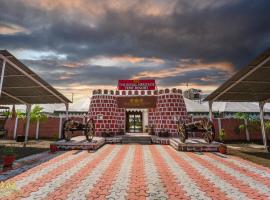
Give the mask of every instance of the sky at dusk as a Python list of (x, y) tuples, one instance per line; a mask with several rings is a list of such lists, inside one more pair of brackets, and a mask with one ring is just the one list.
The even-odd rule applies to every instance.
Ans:
[(70, 98), (72, 92), (75, 93), (75, 98), (90, 96), (90, 91), (96, 88), (102, 88), (115, 89), (119, 79), (156, 79), (159, 88), (174, 87), (185, 89), (187, 81), (190, 87), (195, 87), (207, 92), (216, 88), (238, 70), (246, 65), (257, 55), (270, 46), (270, 0), (147, 0), (117, 1), (93, 0), (0, 0), (0, 49), (7, 49), (18, 58), (61, 92)]

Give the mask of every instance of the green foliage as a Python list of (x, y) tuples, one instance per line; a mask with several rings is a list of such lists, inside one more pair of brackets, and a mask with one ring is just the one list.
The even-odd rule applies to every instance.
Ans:
[(250, 121), (255, 120), (250, 114), (246, 113), (239, 112), (234, 115), (234, 116), (236, 119), (245, 120), (245, 119)]
[(25, 113), (22, 112), (18, 110), (17, 109), (16, 114), (19, 119), (21, 119), (25, 118)]
[(43, 109), (41, 106), (37, 105), (32, 109), (32, 110), (30, 114), (30, 118), (31, 122), (43, 121), (43, 120), (47, 119), (47, 117), (43, 112), (42, 113)]
[(225, 130), (223, 129), (221, 129), (219, 133), (219, 139), (220, 141), (224, 141), (224, 140), (226, 136)]
[(7, 117), (11, 116), (12, 113), (8, 112), (10, 111), (5, 111), (4, 110), (3, 115)]
[[(235, 130), (237, 134), (243, 131), (247, 128), (251, 131), (255, 131), (253, 132), (260, 131), (261, 129), (261, 124), (260, 120), (254, 118), (250, 115), (246, 113), (237, 113), (233, 116), (237, 119), (243, 120), (247, 120), (248, 121), (247, 126), (244, 124), (240, 124), (238, 128), (237, 126)], [(265, 129), (267, 133), (270, 133), (270, 121), (265, 121)]]
[(14, 155), (14, 151), (12, 147), (5, 147), (3, 150), (3, 154), (7, 156)]
[[(47, 119), (47, 117), (43, 112), (43, 108), (41, 106), (37, 105), (31, 110), (30, 115), (30, 121), (33, 122), (42, 121)], [(26, 113), (24, 113), (20, 111), (17, 110), (16, 114), (18, 118), (25, 119), (26, 117)]]
[(243, 124), (242, 124), (240, 125), (239, 126), (239, 130), (241, 131), (245, 131), (243, 130), (247, 127)]
[(266, 121), (265, 124), (265, 131), (268, 133), (270, 133), (270, 121)]
[(239, 112), (234, 115), (234, 116), (236, 119), (243, 120), (247, 120), (248, 122), (247, 126), (246, 124), (241, 124), (236, 128), (238, 129), (237, 133), (239, 133), (243, 132), (246, 128), (251, 130), (256, 131), (260, 128), (259, 121), (257, 120), (249, 114), (247, 113), (243, 113)]

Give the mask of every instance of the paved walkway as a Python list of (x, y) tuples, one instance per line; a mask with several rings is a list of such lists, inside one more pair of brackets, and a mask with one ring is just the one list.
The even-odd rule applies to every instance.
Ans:
[[(196, 153), (178, 152), (173, 149), (169, 146), (153, 145), (106, 145), (93, 154), (86, 151), (71, 151), (60, 153), (36, 166), (5, 181), (10, 184), (13, 190), (8, 192), (0, 188), (2, 191), (0, 199), (56, 199), (60, 200), (85, 199), (115, 199), (119, 200), (124, 199), (134, 200), (143, 199), (213, 199), (270, 199), (270, 169), (243, 160), (239, 158), (217, 154), (207, 153), (200, 154)], [(4, 197), (4, 193), (9, 196)]]

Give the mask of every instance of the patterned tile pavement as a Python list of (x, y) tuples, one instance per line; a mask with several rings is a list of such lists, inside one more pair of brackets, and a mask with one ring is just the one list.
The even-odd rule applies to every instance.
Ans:
[(211, 153), (202, 153), (178, 152), (169, 146), (161, 145), (106, 145), (94, 153), (86, 151), (74, 151), (60, 152), (42, 159), (40, 165), (35, 165), (28, 169), (21, 171), (19, 169), (11, 171), (7, 175), (0, 174), (0, 180), (5, 180), (0, 183), (0, 200), (15, 199), (47, 199), (63, 200), (82, 199), (108, 199), (112, 200), (167, 199), (233, 199), (231, 200), (242, 199), (270, 199), (270, 169), (255, 164), (236, 157)]

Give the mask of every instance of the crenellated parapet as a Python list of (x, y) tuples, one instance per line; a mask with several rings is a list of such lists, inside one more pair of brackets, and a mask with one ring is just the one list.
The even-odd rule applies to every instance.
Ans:
[(153, 95), (155, 96), (163, 94), (174, 93), (182, 94), (182, 90), (180, 89), (173, 88), (171, 89), (165, 88), (167, 89), (153, 90), (113, 90), (101, 89), (93, 90), (92, 95), (108, 95), (125, 96), (146, 96)]

